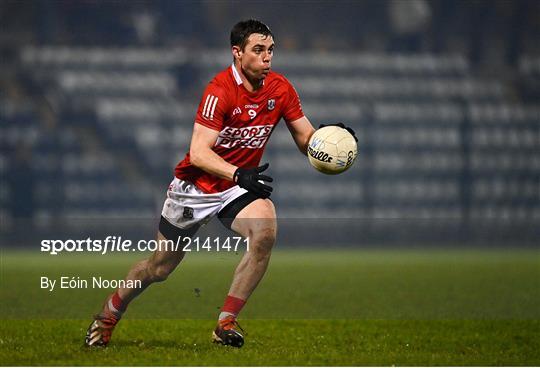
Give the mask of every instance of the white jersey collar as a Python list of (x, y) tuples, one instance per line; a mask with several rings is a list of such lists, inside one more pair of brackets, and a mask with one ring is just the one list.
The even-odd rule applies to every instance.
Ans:
[[(231, 69), (234, 77), (237, 84), (238, 85), (244, 84), (241, 78), (239, 73), (235, 67), (234, 62), (233, 63), (231, 66)], [(262, 82), (262, 85), (264, 85), (264, 79)]]
[(232, 72), (237, 84), (237, 85), (241, 85), (243, 83), (241, 78), (233, 63), (231, 66)]

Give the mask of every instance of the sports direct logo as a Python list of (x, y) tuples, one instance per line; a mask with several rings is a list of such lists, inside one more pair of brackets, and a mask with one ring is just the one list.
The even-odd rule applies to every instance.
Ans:
[(215, 146), (219, 146), (227, 148), (240, 147), (254, 149), (262, 148), (266, 142), (272, 131), (274, 125), (260, 125), (258, 126), (252, 126), (240, 128), (226, 127), (220, 132), (217, 140)]

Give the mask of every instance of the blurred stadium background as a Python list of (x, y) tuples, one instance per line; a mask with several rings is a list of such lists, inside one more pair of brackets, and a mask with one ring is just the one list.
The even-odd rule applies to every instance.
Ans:
[[(540, 1), (379, 0), (316, 2), (260, 1), (1, 1), (0, 6), (1, 94), (0, 131), (0, 236), (3, 244), (22, 244), (41, 233), (86, 229), (89, 223), (112, 224), (119, 220), (127, 227), (153, 234), (174, 166), (187, 151), (196, 107), (208, 80), (231, 62), (228, 37), (231, 26), (240, 19), (255, 17), (267, 23), (274, 30), (277, 46), (273, 69), (285, 74), (298, 89), (306, 115), (316, 124), (343, 121), (355, 128), (359, 139), (359, 157), (355, 166), (339, 177), (326, 177), (314, 171), (296, 149), (285, 125), (281, 124), (270, 141), (265, 158), (276, 181), (273, 198), (290, 244), (296, 241), (341, 244), (538, 244), (540, 236)], [(307, 231), (286, 231), (304, 225)]]

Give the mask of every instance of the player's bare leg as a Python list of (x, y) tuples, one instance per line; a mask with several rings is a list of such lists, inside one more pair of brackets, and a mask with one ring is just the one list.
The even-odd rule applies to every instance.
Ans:
[(228, 294), (246, 301), (254, 290), (264, 275), (269, 263), (272, 248), (275, 242), (277, 231), (277, 226), (275, 209), (273, 203), (269, 200), (260, 199), (251, 203), (239, 212), (232, 224), (232, 229), (242, 236), (249, 239), (249, 251), (246, 251), (242, 259), (236, 268), (232, 283)]
[[(140, 280), (142, 285), (140, 288), (119, 288), (117, 291), (118, 295), (126, 306), (132, 300), (141, 293), (150, 285), (155, 282), (160, 282), (164, 281), (168, 278), (169, 274), (173, 272), (184, 257), (185, 253), (181, 251), (177, 251), (169, 249), (157, 249), (150, 257), (135, 264), (128, 273), (125, 280)], [(158, 243), (167, 239), (158, 231), (157, 236)]]
[(240, 235), (249, 239), (249, 251), (246, 251), (242, 259), (236, 268), (230, 289), (219, 317), (218, 325), (213, 334), (213, 340), (216, 342), (241, 348), (244, 342), (243, 336), (237, 329), (236, 317), (264, 275), (268, 266), (277, 231), (276, 213), (273, 203), (267, 199), (258, 199), (241, 210), (233, 222), (231, 228)]
[[(141, 287), (135, 288), (119, 288), (105, 300), (102, 310), (96, 317), (88, 329), (85, 341), (86, 346), (106, 346), (110, 340), (113, 331), (130, 301), (140, 294), (150, 285), (155, 282), (160, 282), (166, 280), (168, 276), (178, 265), (184, 257), (185, 253), (181, 251), (176, 251), (169, 249), (162, 248), (155, 251), (150, 257), (135, 264), (128, 273), (125, 280), (140, 281)], [(158, 231), (157, 237), (158, 243), (167, 239)]]

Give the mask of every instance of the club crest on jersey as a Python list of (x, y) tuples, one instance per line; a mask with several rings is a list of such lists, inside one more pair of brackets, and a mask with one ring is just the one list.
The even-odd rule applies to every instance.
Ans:
[(267, 103), (268, 110), (273, 110), (275, 107), (275, 99), (269, 99)]

